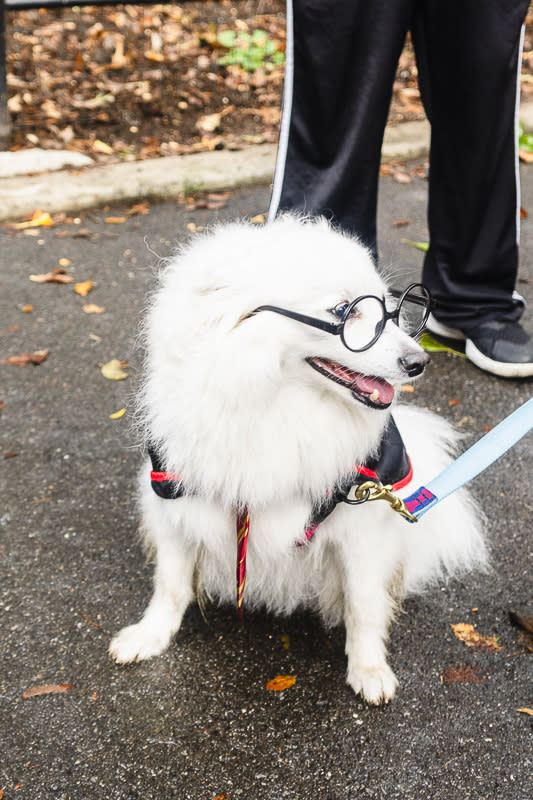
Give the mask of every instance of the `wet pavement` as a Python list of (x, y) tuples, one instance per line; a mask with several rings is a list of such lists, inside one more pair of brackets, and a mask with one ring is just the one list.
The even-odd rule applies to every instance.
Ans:
[[(205, 620), (197, 607), (191, 607), (171, 648), (158, 659), (120, 668), (106, 655), (111, 634), (140, 616), (151, 593), (151, 572), (137, 540), (138, 513), (134, 503), (135, 475), (140, 459), (129, 412), (140, 361), (135, 339), (146, 294), (153, 285), (154, 253), (164, 258), (192, 225), (265, 211), (268, 201), (267, 187), (236, 190), (221, 211), (192, 210), (173, 202), (150, 206), (150, 214), (113, 224), (104, 219), (121, 216), (128, 209), (84, 213), (82, 221), (39, 230), (37, 237), (0, 228), (0, 358), (49, 348), (49, 356), (40, 366), (0, 366), (0, 754), (0, 787), (6, 800), (102, 798), (152, 800), (361, 800), (525, 800), (533, 796), (532, 717), (516, 709), (533, 707), (532, 662), (509, 618), (509, 611), (531, 607), (531, 435), (471, 484), (487, 515), (493, 561), (487, 573), (435, 585), (423, 596), (409, 599), (391, 634), (390, 661), (401, 682), (396, 701), (383, 708), (369, 707), (346, 686), (343, 631), (326, 632), (310, 614), (284, 619), (254, 613), (240, 629), (233, 610), (208, 607)], [(487, 376), (462, 358), (436, 353), (424, 377), (404, 399), (439, 411), (464, 431), (466, 447), (531, 395), (532, 381), (507, 381)], [(399, 240), (428, 240), (424, 217), (427, 184), (419, 178), (404, 186), (382, 178), (380, 229), (382, 260), (404, 282), (419, 275), (422, 253)], [(520, 290), (533, 307), (533, 169), (524, 170), (523, 204), (531, 217), (524, 220)], [(27, 277), (59, 267), (61, 258), (76, 281), (92, 280), (97, 285), (85, 299), (75, 294), (73, 285), (36, 284)], [(449, 623), (472, 622), (481, 633), (498, 636), (500, 651), (470, 648), (455, 638)], [(98, 366), (114, 358), (130, 360), (130, 378), (121, 382), (104, 379)], [(296, 684), (282, 693), (266, 690), (267, 681), (280, 674), (296, 676)], [(23, 699), (25, 690), (46, 684), (65, 690)], [(468, 682), (447, 682), (440, 677), (465, 664)], [(84, 314), (85, 302), (105, 307), (103, 314)], [(392, 227), (394, 219), (412, 218), (407, 228)], [(128, 411), (119, 419), (109, 417), (124, 407)]]

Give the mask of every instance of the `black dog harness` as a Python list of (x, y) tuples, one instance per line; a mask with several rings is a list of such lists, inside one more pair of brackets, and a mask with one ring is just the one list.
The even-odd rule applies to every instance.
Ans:
[[(302, 546), (311, 540), (320, 524), (332, 513), (340, 502), (357, 505), (365, 500), (350, 500), (348, 496), (352, 489), (372, 481), (381, 486), (388, 486), (394, 490), (400, 489), (408, 484), (412, 477), (412, 466), (396, 424), (391, 416), (382, 437), (377, 454), (364, 465), (355, 464), (351, 471), (340, 478), (332, 489), (328, 491), (322, 501), (314, 505), (309, 519), (303, 531), (303, 537), (295, 543)], [(182, 497), (185, 493), (195, 495), (193, 490), (186, 488), (181, 475), (167, 472), (156, 449), (148, 448), (152, 464), (151, 477), (151, 486), (158, 496), (164, 499), (176, 499)], [(237, 591), (237, 611), (241, 620), (243, 615), (243, 605), (246, 576), (246, 560), (247, 546), (250, 528), (250, 514), (246, 507), (236, 513), (237, 550), (236, 579)]]
[[(399, 431), (391, 415), (382, 437), (377, 454), (364, 465), (355, 464), (352, 470), (340, 478), (332, 489), (328, 491), (322, 501), (315, 504), (304, 530), (306, 540), (310, 540), (318, 527), (333, 511), (340, 502), (354, 502), (347, 499), (351, 489), (369, 480), (373, 480), (382, 485), (391, 485), (393, 490), (401, 489), (410, 482), (412, 475), (412, 467)], [(151, 476), (151, 486), (158, 496), (165, 499), (176, 499), (182, 497), (185, 493), (194, 494), (184, 483), (181, 475), (167, 472), (156, 449), (148, 448), (152, 465)]]

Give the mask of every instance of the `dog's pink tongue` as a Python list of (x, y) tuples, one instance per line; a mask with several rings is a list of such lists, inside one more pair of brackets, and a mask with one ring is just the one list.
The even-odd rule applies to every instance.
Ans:
[(353, 384), (360, 393), (368, 395), (372, 400), (380, 404), (389, 405), (392, 401), (394, 397), (394, 387), (385, 380), (374, 377), (359, 374)]

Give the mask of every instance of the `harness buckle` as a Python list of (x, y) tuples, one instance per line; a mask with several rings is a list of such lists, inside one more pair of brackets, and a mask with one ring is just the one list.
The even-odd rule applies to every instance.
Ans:
[(373, 481), (367, 481), (357, 486), (355, 490), (355, 501), (348, 501), (355, 504), (382, 499), (386, 500), (394, 511), (400, 514), (412, 522), (418, 522), (417, 517), (410, 513), (405, 505), (404, 501), (393, 493), (391, 485), (380, 485)]

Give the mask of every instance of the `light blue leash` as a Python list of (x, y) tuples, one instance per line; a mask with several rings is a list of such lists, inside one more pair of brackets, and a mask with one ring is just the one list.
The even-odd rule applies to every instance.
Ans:
[(403, 500), (392, 494), (389, 487), (380, 486), (370, 481), (360, 485), (355, 492), (355, 497), (360, 501), (382, 499), (387, 500), (393, 509), (400, 513), (411, 522), (415, 522), (431, 508), (478, 475), (501, 456), (533, 428), (533, 397), (502, 421), (425, 486), (422, 486)]
[(475, 477), (495, 461), (533, 428), (533, 397), (507, 417), (484, 436), (427, 485), (420, 488), (404, 500), (407, 510), (417, 519), (438, 503)]

